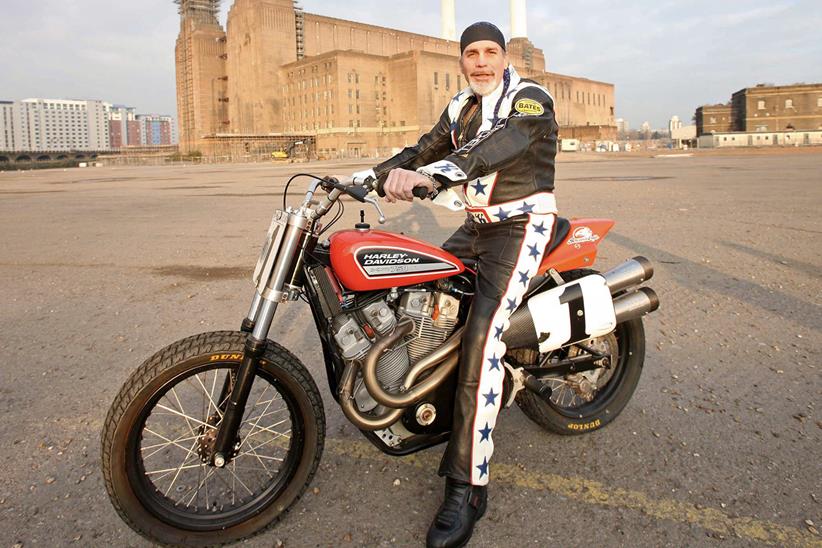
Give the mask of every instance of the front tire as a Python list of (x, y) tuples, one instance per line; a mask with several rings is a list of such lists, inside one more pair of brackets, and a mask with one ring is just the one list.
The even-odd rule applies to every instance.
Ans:
[(257, 371), (238, 435), (234, 459), (222, 470), (209, 465), (205, 455), (221, 418), (219, 395), (222, 383), (235, 374), (240, 364), (247, 334), (237, 332), (211, 332), (183, 339), (156, 353), (138, 368), (119, 392), (107, 416), (102, 433), (102, 470), (108, 494), (120, 517), (139, 534), (161, 544), (202, 546), (231, 542), (257, 534), (277, 522), (300, 497), (316, 472), (324, 445), (325, 419), (320, 393), (304, 365), (283, 347), (270, 341)]

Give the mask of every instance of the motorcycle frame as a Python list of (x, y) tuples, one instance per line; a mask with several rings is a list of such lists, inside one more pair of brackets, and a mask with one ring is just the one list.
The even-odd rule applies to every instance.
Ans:
[[(346, 365), (335, 346), (327, 320), (323, 315), (319, 296), (311, 283), (306, 283), (309, 268), (318, 265), (330, 267), (330, 261), (324, 262), (313, 254), (320, 234), (321, 225), (317, 222), (346, 191), (338, 184), (331, 184), (324, 180), (311, 184), (300, 209), (288, 208), (275, 214), (265, 247), (255, 272), (256, 291), (247, 316), (242, 322), (240, 329), (248, 334), (241, 363), (235, 376), (229, 375), (224, 382), (218, 402), (224, 409), (211, 457), (211, 463), (218, 467), (224, 467), (233, 457), (238, 430), (260, 358), (265, 352), (270, 327), (279, 304), (305, 295), (320, 338), (329, 389), (336, 402), (340, 403), (340, 383)], [(561, 271), (593, 266), (599, 241), (591, 240), (582, 244), (552, 252), (540, 268), (540, 275), (551, 268)], [(419, 434), (401, 448), (388, 447), (374, 431), (360, 430), (372, 443), (386, 454), (399, 456), (409, 454), (447, 441), (451, 430), (429, 434)], [(581, 371), (594, 368), (593, 359), (578, 359), (555, 368), (529, 368), (528, 373), (547, 374), (566, 369)], [(571, 222), (572, 230), (585, 223), (595, 227), (603, 238), (613, 224), (611, 220), (579, 219)], [(459, 325), (464, 324), (470, 298), (460, 300), (465, 306), (461, 307)], [(319, 186), (328, 191), (327, 197), (319, 202), (313, 199)], [(261, 276), (260, 265), (264, 258), (269, 262), (268, 276)], [(528, 292), (532, 294), (545, 285), (546, 280)], [(275, 248), (275, 257), (266, 257), (266, 251)], [(272, 242), (272, 230), (279, 225), (276, 237)], [(353, 195), (362, 202), (364, 195)], [(448, 409), (450, 416), (454, 409)]]

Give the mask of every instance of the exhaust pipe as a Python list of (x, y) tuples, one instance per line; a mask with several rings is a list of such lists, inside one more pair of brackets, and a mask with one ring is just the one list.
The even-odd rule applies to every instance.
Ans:
[(634, 292), (617, 297), (613, 302), (616, 320), (619, 323), (635, 318), (654, 311), (659, 308), (659, 299), (656, 293), (650, 288), (643, 287)]
[(608, 271), (602, 274), (605, 279), (611, 294), (649, 280), (653, 276), (654, 270), (652, 264), (646, 257), (638, 256), (628, 260)]
[[(616, 324), (655, 311), (659, 306), (659, 299), (653, 290), (644, 288), (613, 298), (614, 294), (645, 282), (653, 276), (653, 267), (648, 259), (637, 256), (600, 275), (593, 275), (544, 291), (530, 295), (526, 305), (519, 307), (509, 319), (509, 327), (501, 338), (509, 348), (533, 347), (540, 346), (542, 351), (547, 351), (545, 347), (557, 348), (612, 331)], [(572, 289), (579, 294), (577, 307), (584, 301), (588, 303), (582, 309), (563, 306)], [(539, 311), (536, 324), (531, 312), (532, 308)], [(614, 316), (609, 313), (611, 301), (613, 305)], [(568, 318), (563, 316), (570, 313), (574, 317)], [(590, 303), (601, 303), (597, 307)], [(568, 335), (559, 335), (565, 331)]]

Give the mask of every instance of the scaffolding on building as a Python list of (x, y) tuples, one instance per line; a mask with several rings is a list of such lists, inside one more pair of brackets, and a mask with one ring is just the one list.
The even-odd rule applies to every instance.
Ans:
[(300, 60), (304, 58), (304, 13), (303, 9), (299, 4), (298, 0), (294, 0), (294, 1), (296, 36), (296, 47), (297, 59)]
[(178, 12), (183, 20), (192, 19), (199, 22), (208, 23), (217, 23), (220, 8), (221, 0), (173, 0), (178, 6)]

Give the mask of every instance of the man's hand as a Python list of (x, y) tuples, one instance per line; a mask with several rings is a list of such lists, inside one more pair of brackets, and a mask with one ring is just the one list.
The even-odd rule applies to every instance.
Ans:
[(425, 187), (430, 194), (434, 189), (432, 181), (425, 176), (420, 174), (415, 171), (406, 170), (397, 168), (390, 171), (386, 181), (383, 187), (386, 201), (393, 203), (399, 200), (411, 201), (415, 198), (412, 193), (414, 187)]

